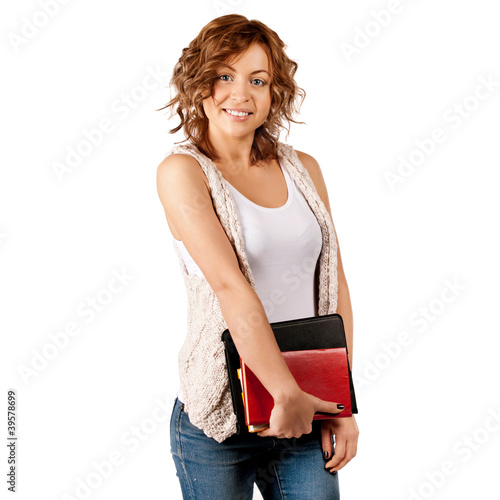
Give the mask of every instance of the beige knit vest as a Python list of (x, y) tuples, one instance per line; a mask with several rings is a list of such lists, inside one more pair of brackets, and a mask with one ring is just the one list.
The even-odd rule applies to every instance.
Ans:
[[(192, 424), (203, 430), (207, 436), (221, 442), (236, 432), (236, 418), (233, 409), (221, 334), (227, 327), (217, 298), (205, 277), (188, 273), (177, 247), (173, 242), (187, 290), (187, 336), (178, 356), (180, 382), (186, 411)], [(280, 161), (300, 189), (317, 219), (322, 233), (322, 247), (316, 272), (315, 300), (317, 305), (317, 315), (335, 313), (337, 306), (337, 245), (333, 225), (329, 214), (315, 187), (309, 174), (290, 145), (278, 142), (278, 153)], [(243, 237), (234, 202), (230, 191), (223, 181), (221, 173), (214, 163), (191, 144), (173, 146), (169, 154), (177, 153), (191, 155), (197, 160), (208, 180), (214, 209), (236, 254), (242, 272), (255, 291), (255, 281), (247, 259)]]

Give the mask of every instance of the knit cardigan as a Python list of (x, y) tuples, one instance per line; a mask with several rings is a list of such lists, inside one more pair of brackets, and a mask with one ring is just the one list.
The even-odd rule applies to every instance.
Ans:
[[(177, 246), (172, 242), (178, 258), (187, 293), (187, 336), (178, 356), (178, 366), (184, 406), (191, 422), (208, 436), (220, 442), (236, 433), (236, 418), (233, 408), (221, 333), (227, 328), (218, 299), (205, 277), (194, 274), (189, 274)], [(319, 195), (309, 174), (290, 145), (278, 141), (278, 154), (281, 165), (285, 167), (307, 201), (319, 224), (322, 234), (322, 246), (316, 271), (314, 296), (316, 315), (335, 313), (337, 306), (337, 244), (331, 217)], [(169, 153), (189, 154), (197, 160), (208, 181), (214, 210), (236, 254), (241, 272), (255, 291), (255, 282), (245, 251), (245, 245), (232, 194), (224, 182), (220, 171), (212, 160), (203, 154), (191, 143), (174, 146)]]

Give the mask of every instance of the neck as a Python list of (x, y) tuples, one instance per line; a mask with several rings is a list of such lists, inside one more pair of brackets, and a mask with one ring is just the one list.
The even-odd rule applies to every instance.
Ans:
[(251, 166), (250, 157), (254, 137), (254, 133), (241, 138), (227, 137), (220, 137), (216, 134), (212, 134), (209, 129), (208, 136), (211, 144), (215, 152), (217, 157), (215, 161), (216, 165), (221, 165), (224, 169), (241, 171), (242, 169), (249, 170)]

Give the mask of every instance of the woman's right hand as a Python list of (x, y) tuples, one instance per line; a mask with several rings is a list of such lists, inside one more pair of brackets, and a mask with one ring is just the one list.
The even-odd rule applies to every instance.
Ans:
[(288, 393), (280, 397), (275, 399), (273, 409), (271, 413), (269, 427), (262, 431), (258, 432), (259, 437), (272, 436), (279, 438), (298, 438), (304, 434), (309, 434), (312, 430), (312, 424), (314, 413), (319, 412), (337, 414), (343, 410), (343, 406), (338, 408), (337, 403), (324, 401), (310, 394), (298, 389), (292, 393)]

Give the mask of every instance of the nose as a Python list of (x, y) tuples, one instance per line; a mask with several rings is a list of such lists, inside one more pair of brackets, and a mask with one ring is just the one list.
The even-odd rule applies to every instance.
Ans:
[(239, 102), (244, 102), (249, 100), (249, 89), (246, 82), (240, 79), (239, 81), (235, 81), (233, 85), (231, 96), (234, 101)]

